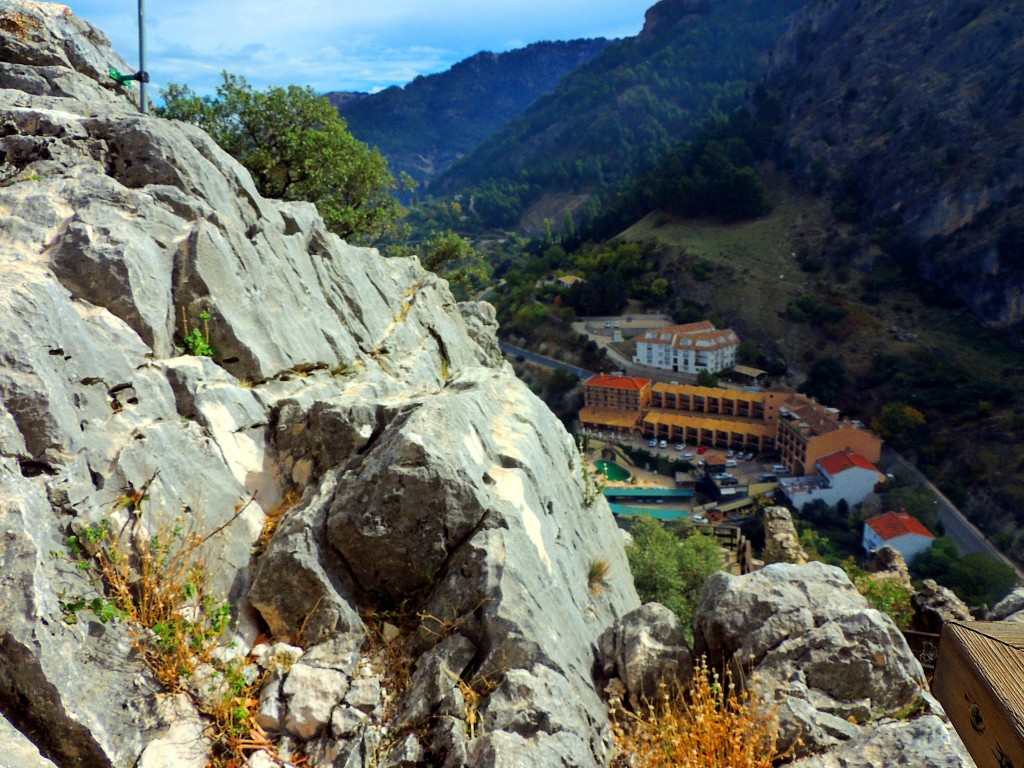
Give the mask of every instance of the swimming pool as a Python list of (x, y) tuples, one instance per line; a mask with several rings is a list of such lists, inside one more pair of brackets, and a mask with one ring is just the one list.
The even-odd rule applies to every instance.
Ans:
[(616, 463), (604, 460), (598, 460), (594, 463), (599, 472), (611, 481), (620, 482), (628, 480), (631, 476), (630, 472)]

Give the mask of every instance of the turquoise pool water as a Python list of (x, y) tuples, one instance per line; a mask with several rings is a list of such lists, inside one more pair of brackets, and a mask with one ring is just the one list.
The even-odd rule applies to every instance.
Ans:
[(631, 473), (621, 466), (614, 462), (610, 462), (605, 460), (599, 460), (594, 463), (597, 468), (608, 480), (612, 481), (621, 482), (627, 480), (631, 477)]

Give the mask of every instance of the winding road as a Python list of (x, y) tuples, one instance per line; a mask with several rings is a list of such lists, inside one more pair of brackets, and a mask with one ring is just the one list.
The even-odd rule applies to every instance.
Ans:
[(589, 371), (515, 346), (499, 340), (500, 348), (505, 354), (522, 357), (527, 361), (549, 368), (567, 371), (581, 380), (585, 380), (595, 375), (595, 372)]

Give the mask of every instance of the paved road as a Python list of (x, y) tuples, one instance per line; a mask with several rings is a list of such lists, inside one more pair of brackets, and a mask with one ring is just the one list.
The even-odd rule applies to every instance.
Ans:
[(594, 372), (579, 368), (562, 362), (509, 344), (503, 341), (499, 341), (500, 347), (504, 353), (515, 356), (521, 356), (528, 361), (548, 368), (568, 371), (582, 380), (585, 380), (596, 374)]
[(937, 517), (944, 527), (945, 534), (953, 541), (961, 555), (979, 552), (983, 553), (1014, 568), (1019, 578), (1024, 579), (1024, 572), (1008, 558), (971, 523), (948, 498), (943, 495), (919, 470), (886, 446), (883, 450), (883, 462), (887, 467), (897, 463), (902, 471), (908, 474), (917, 482), (927, 487), (937, 497)]

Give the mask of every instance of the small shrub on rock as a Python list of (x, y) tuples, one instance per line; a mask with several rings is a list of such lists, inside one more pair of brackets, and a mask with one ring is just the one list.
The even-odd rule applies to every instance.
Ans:
[(749, 688), (743, 689), (733, 681), (728, 671), (723, 678), (708, 668), (706, 660), (702, 659), (696, 667), (688, 689), (681, 689), (673, 694), (665, 690), (659, 700), (648, 704), (647, 711), (638, 715), (624, 710), (613, 701), (612, 720), (620, 755), (614, 765), (653, 768), (768, 768), (781, 756), (777, 747), (779, 732), (776, 709), (765, 704)]

